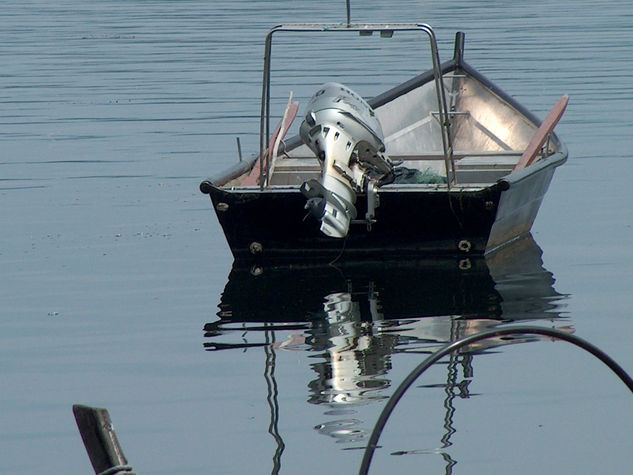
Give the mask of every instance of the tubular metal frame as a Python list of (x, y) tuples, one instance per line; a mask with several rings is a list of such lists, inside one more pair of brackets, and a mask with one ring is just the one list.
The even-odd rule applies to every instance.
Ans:
[(391, 37), (395, 31), (419, 31), (424, 33), (429, 37), (438, 106), (440, 127), (442, 135), (442, 144), (447, 177), (447, 186), (449, 190), (455, 179), (452, 142), (450, 134), (450, 124), (436, 36), (430, 25), (421, 23), (378, 23), (352, 24), (348, 23), (330, 24), (311, 23), (278, 25), (271, 28), (266, 37), (265, 48), (260, 121), (260, 148), (259, 152), (260, 180), (260, 191), (269, 185), (270, 177), (270, 156), (271, 151), (267, 151), (267, 157), (263, 157), (270, 138), (270, 90), (272, 47), (272, 39), (274, 34), (278, 32), (304, 32), (308, 33), (329, 32), (358, 32), (361, 36), (370, 35), (375, 31), (386, 37)]

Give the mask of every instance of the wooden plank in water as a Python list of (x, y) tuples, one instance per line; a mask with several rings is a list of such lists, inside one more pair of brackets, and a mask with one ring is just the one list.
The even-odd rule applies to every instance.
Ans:
[(132, 467), (128, 463), (117, 438), (107, 409), (75, 404), (73, 410), (77, 425), (94, 470), (96, 474), (107, 473), (132, 473)]
[(532, 138), (513, 171), (514, 172), (521, 170), (533, 163), (543, 146), (547, 138), (552, 132), (554, 128), (562, 116), (567, 106), (569, 98), (568, 95), (564, 95), (553, 107)]

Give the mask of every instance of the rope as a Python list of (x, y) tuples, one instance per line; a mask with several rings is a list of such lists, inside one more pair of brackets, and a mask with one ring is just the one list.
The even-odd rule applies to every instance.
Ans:
[(111, 467), (97, 474), (98, 475), (115, 475), (120, 473), (123, 472), (128, 475), (135, 475), (135, 473), (131, 471), (134, 469), (129, 465), (117, 465), (113, 467)]

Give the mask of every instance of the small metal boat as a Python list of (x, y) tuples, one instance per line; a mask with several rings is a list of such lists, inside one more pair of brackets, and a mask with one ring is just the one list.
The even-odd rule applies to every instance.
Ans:
[[(427, 24), (350, 24), (296, 24), (275, 26), (266, 37), (260, 125), (260, 153), (200, 183), (201, 192), (208, 194), (236, 261), (250, 262), (284, 259), (327, 262), (333, 259), (378, 259), (388, 257), (454, 255), (486, 255), (529, 233), (554, 172), (567, 158), (567, 148), (552, 131), (567, 106), (567, 96), (563, 96), (543, 122), (464, 61), (464, 33), (456, 33), (453, 59), (441, 63), (434, 31)], [(285, 32), (325, 33), (356, 32), (365, 37), (375, 33), (387, 38), (405, 31), (419, 31), (429, 38), (432, 69), (366, 101), (347, 85), (329, 82), (318, 88), (300, 115), (299, 134), (284, 141), (284, 137), (299, 107), (291, 100), (275, 132), (270, 126), (270, 84), (273, 35)]]

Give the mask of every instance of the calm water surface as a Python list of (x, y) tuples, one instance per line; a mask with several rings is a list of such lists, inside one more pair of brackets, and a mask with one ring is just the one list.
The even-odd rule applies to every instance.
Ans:
[[(566, 330), (595, 343), (633, 373), (633, 249), (631, 245), (633, 154), (633, 18), (628, 1), (451, 2), (402, 0), (353, 2), (352, 17), (359, 21), (421, 21), (435, 25), (443, 59), (450, 57), (455, 30), (466, 31), (466, 60), (542, 118), (560, 95), (568, 92), (572, 101), (557, 131), (570, 148), (570, 161), (558, 169), (533, 230), (533, 237), (488, 260), (415, 262), (284, 270), (264, 269), (260, 276), (232, 266), (232, 259), (207, 198), (196, 189), (203, 178), (237, 161), (235, 137), (239, 136), (246, 154), (256, 150), (263, 40), (269, 26), (282, 22), (344, 20), (343, 1), (63, 1), (54, 3), (37, 0), (3, 5), (0, 17), (0, 473), (90, 473), (90, 466), (70, 410), (74, 402), (109, 408), (129, 461), (141, 473), (354, 473), (359, 468), (364, 443), (393, 388), (428, 354), (444, 342), (496, 325), (528, 323)], [(631, 467), (633, 398), (604, 366), (570, 345), (539, 339), (492, 341), (434, 367), (407, 393), (387, 426), (372, 465), (375, 473), (626, 473)], [(365, 62), (347, 40), (314, 40), (306, 49), (293, 37), (279, 42), (273, 97), (280, 107), (291, 88), (303, 102), (324, 79), (341, 80), (368, 97), (426, 67), (419, 38), (404, 38), (401, 44), (372, 37), (362, 48), (373, 60)]]

